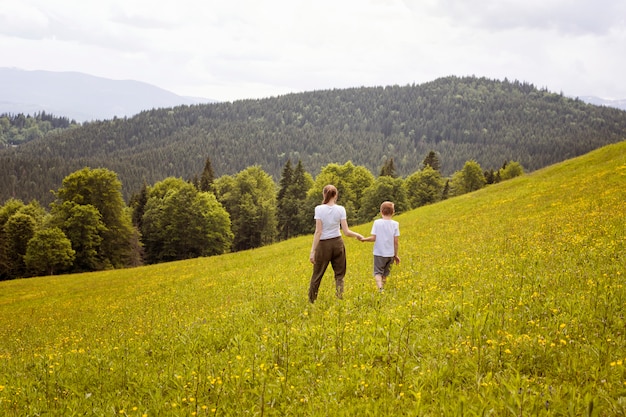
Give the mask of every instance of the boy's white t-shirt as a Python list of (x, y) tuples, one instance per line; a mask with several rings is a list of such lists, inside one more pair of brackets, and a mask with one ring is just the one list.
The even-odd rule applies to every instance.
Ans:
[(346, 211), (344, 207), (336, 204), (332, 205), (322, 204), (315, 207), (315, 212), (314, 219), (322, 221), (322, 233), (319, 240), (325, 240), (341, 236), (340, 228), (341, 220), (343, 219), (347, 219)]
[(375, 256), (392, 257), (395, 255), (394, 242), (394, 237), (399, 236), (400, 235), (399, 228), (399, 224), (397, 221), (389, 219), (376, 219), (373, 224), (371, 231), (371, 234), (376, 236), (376, 239), (374, 243), (373, 253)]

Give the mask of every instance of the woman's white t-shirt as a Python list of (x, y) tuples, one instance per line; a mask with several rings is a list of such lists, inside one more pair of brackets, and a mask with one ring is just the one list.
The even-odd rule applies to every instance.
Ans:
[(315, 207), (315, 211), (314, 220), (321, 220), (322, 224), (322, 232), (319, 240), (324, 240), (334, 238), (341, 236), (340, 226), (341, 224), (341, 220), (347, 218), (346, 211), (344, 207), (336, 204), (332, 205), (322, 204)]

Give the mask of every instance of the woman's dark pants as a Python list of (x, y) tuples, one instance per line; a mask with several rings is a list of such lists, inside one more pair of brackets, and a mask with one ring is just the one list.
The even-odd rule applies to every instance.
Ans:
[(325, 240), (320, 240), (317, 246), (315, 256), (315, 261), (309, 289), (309, 302), (314, 303), (317, 298), (320, 285), (325, 272), (329, 264), (331, 264), (335, 277), (336, 291), (336, 296), (341, 299), (343, 294), (344, 284), (344, 279), (346, 272), (347, 265), (346, 260), (346, 253), (344, 243), (341, 237), (338, 237)]

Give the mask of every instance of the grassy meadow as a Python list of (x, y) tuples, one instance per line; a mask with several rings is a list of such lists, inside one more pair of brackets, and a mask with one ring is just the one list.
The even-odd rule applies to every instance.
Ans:
[[(344, 300), (335, 299), (331, 269), (324, 278), (317, 303), (310, 306), (306, 298), (312, 265), (307, 261), (312, 239), (309, 235), (251, 251), (131, 269), (0, 282), (0, 416), (270, 416), (282, 415), (337, 416), (403, 415), (418, 416), (626, 416), (626, 141), (589, 154), (476, 192), (395, 216), (400, 223), (400, 266), (393, 269), (384, 294), (378, 294), (372, 275), (372, 244), (345, 238), (349, 259)], [(372, 224), (351, 227), (367, 236)]]

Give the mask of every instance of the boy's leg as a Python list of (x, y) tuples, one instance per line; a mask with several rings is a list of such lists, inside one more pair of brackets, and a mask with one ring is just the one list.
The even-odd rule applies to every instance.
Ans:
[(393, 262), (393, 258), (383, 257), (374, 255), (374, 275), (377, 286), (380, 292), (382, 291), (386, 282), (387, 277), (389, 273), (390, 268), (390, 264)]
[(381, 279), (382, 279), (382, 282), (383, 288), (386, 284), (387, 279), (390, 274), (392, 265), (393, 265), (394, 259), (395, 258), (388, 258), (385, 267), (384, 267)]
[(380, 274), (376, 274), (375, 277), (376, 284), (379, 291), (382, 291), (384, 285), (383, 278)]

